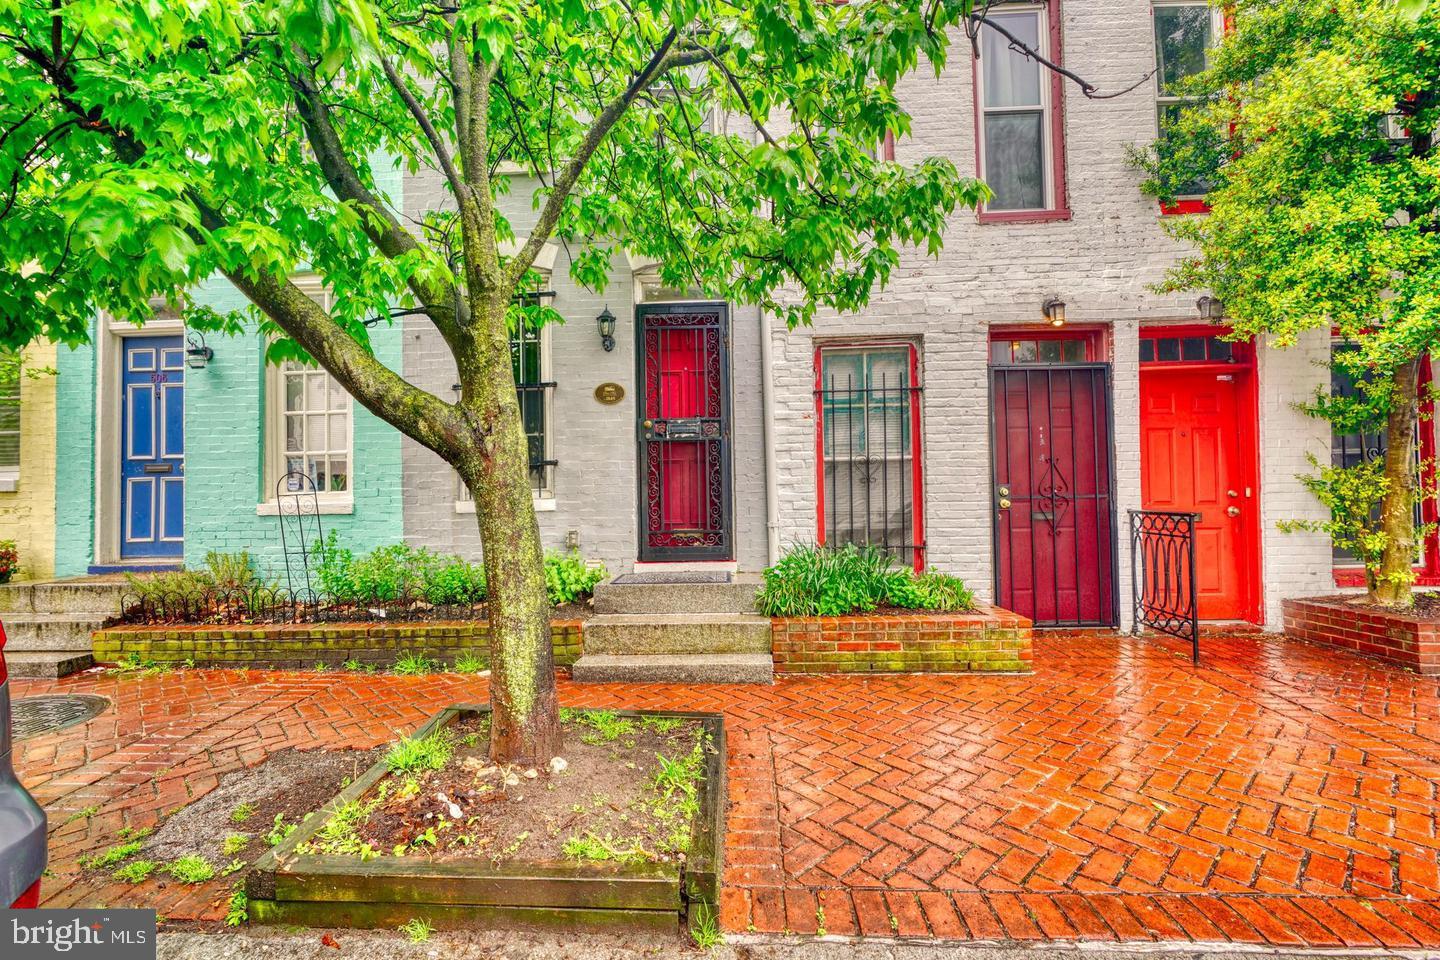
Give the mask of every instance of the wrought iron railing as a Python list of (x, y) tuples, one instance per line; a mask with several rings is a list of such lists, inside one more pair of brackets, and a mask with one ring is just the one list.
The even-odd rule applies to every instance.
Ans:
[(823, 520), (826, 544), (833, 546), (851, 544), (881, 547), (908, 566), (923, 558), (924, 544), (918, 538), (915, 421), (922, 388), (903, 379), (881, 375), (857, 385), (851, 376), (827, 378), (815, 392), (822, 420)]
[(452, 598), (429, 598), (422, 593), (394, 592), (363, 594), (335, 594), (317, 590), (290, 590), (273, 583), (233, 588), (166, 589), (162, 587), (146, 587), (127, 592), (121, 596), (121, 613), (107, 621), (107, 626), (174, 624), (218, 625), (376, 621), (470, 621), (486, 619), (486, 605), (483, 599), (457, 602)]
[(1197, 513), (1130, 510), (1133, 614), (1135, 633), (1145, 626), (1189, 642), (1194, 663), (1199, 663), (1199, 623), (1196, 579), (1195, 530), (1199, 517)]

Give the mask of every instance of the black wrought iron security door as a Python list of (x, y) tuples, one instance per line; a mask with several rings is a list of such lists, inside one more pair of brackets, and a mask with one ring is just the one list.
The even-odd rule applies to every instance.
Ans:
[(638, 401), (640, 451), (639, 464), (641, 533), (638, 558), (643, 561), (733, 560), (731, 493), (730, 396), (727, 307), (718, 303), (653, 304), (637, 308), (637, 380), (642, 391)]
[(997, 602), (1043, 626), (1114, 626), (1117, 622), (1115, 563), (1116, 537), (1114, 512), (1109, 367), (1104, 364), (998, 365), (991, 367), (993, 501)]

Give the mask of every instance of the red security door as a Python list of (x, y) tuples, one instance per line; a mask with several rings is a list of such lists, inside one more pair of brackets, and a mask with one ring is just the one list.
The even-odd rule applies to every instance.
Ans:
[(1196, 587), (1199, 617), (1205, 620), (1254, 620), (1258, 618), (1258, 590), (1255, 585), (1258, 497), (1255, 469), (1253, 377), (1248, 347), (1219, 341), (1211, 332), (1189, 335), (1163, 331), (1142, 334), (1140, 393), (1143, 509), (1199, 513), (1195, 537)]
[(730, 516), (729, 396), (726, 309), (723, 304), (662, 304), (638, 308), (641, 455), (640, 460), (642, 533), (638, 557), (643, 561), (731, 559), (733, 553)]

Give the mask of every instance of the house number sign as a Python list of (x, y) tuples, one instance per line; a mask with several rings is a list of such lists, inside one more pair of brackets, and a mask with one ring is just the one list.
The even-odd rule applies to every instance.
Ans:
[(625, 393), (624, 389), (620, 384), (612, 382), (605, 382), (597, 386), (594, 391), (594, 396), (597, 402), (606, 405), (614, 405), (623, 400)]

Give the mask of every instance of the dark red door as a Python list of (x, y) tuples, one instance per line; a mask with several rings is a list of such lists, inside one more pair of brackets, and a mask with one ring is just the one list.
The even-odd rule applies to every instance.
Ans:
[(728, 317), (724, 304), (659, 304), (637, 307), (640, 398), (640, 508), (642, 523), (639, 557), (640, 561), (733, 560), (730, 495)]
[(1112, 626), (1116, 624), (1109, 367), (1103, 364), (991, 367), (993, 501), (995, 521), (996, 596), (998, 605), (1023, 615), (1043, 626)]
[(1246, 619), (1254, 614), (1247, 607), (1244, 571), (1254, 552), (1247, 510), (1255, 509), (1255, 483), (1241, 447), (1241, 369), (1187, 369), (1177, 366), (1150, 368), (1141, 367), (1142, 502), (1145, 509), (1199, 513), (1195, 536), (1196, 590), (1200, 618), (1207, 620)]

